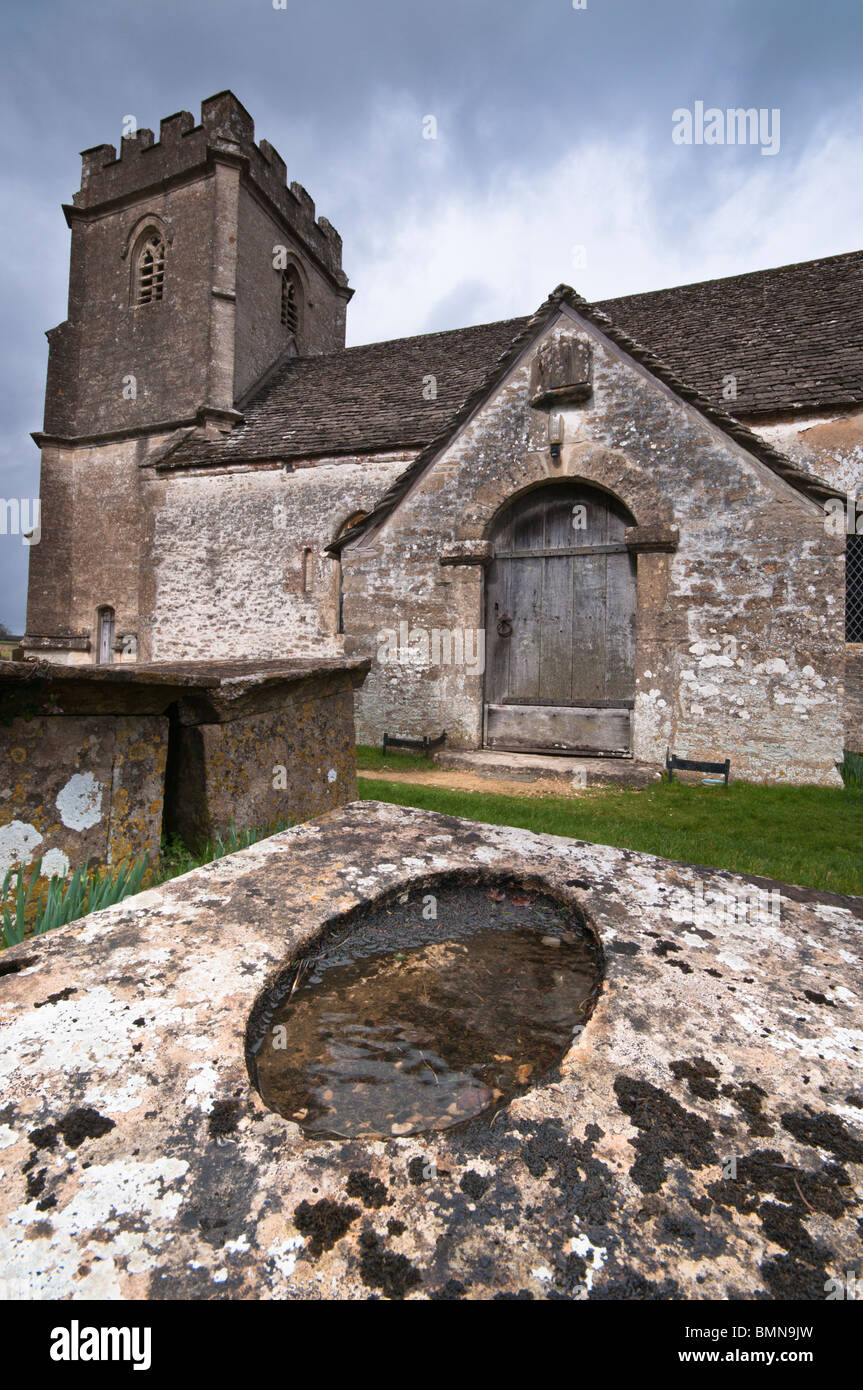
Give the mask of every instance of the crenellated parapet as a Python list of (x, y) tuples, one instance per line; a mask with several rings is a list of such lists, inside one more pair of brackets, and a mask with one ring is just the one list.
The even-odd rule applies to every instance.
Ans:
[(270, 203), (293, 232), (342, 285), (348, 281), (341, 267), (342, 239), (325, 217), (316, 218), (314, 201), (299, 183), (288, 183), (286, 162), (268, 141), (255, 142), (253, 118), (229, 90), (202, 101), (200, 123), (196, 125), (190, 112), (182, 111), (161, 120), (158, 142), (149, 128), (122, 138), (119, 157), (115, 145), (102, 144), (83, 151), (81, 189), (74, 194), (70, 217), (138, 197), (147, 190), (192, 177), (217, 161), (239, 163), (245, 176)]

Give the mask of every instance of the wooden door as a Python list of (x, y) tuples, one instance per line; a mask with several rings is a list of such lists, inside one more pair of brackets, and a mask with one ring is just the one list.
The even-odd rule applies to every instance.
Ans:
[(98, 664), (109, 664), (113, 662), (115, 621), (114, 609), (109, 608), (99, 609), (98, 620)]
[(622, 504), (599, 490), (575, 483), (559, 483), (529, 492), (503, 513), (493, 533), (494, 558), (486, 575), (487, 646), (485, 740), (487, 747), (520, 751), (628, 755), (631, 750), (631, 713), (634, 701), (635, 563), (624, 542), (625, 527), (635, 523)]

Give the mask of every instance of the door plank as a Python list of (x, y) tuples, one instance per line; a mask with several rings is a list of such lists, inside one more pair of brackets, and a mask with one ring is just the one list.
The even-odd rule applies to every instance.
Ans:
[(591, 556), (583, 556), (573, 561), (573, 583), (574, 591), (571, 698), (585, 700), (606, 698), (605, 662), (606, 658), (605, 630), (606, 624), (606, 555), (601, 553)]
[(540, 680), (537, 695), (542, 702), (551, 704), (571, 699), (573, 614), (572, 557), (562, 557), (540, 561), (544, 566), (544, 577), (540, 632)]
[(543, 577), (544, 562), (540, 559), (509, 560), (510, 574), (509, 614), (512, 622), (512, 634), (510, 638), (508, 693), (522, 697), (540, 695), (541, 621)]
[(601, 545), (546, 547), (533, 550), (529, 552), (496, 550), (495, 555), (500, 559), (524, 558), (528, 555), (536, 557), (555, 557), (568, 555), (573, 556), (601, 553), (629, 553), (629, 547), (621, 543), (610, 543)]
[(502, 641), (497, 632), (497, 622), (507, 610), (506, 601), (508, 562), (495, 558), (487, 570), (485, 615), (486, 633), (486, 670), (485, 677), (486, 703), (493, 703), (503, 699), (508, 689), (510, 643)]

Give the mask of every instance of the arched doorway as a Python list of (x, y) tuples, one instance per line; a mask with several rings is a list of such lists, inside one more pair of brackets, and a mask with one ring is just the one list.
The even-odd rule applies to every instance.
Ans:
[(490, 538), (495, 552), (486, 577), (487, 658), (485, 684), (485, 745), (490, 748), (539, 752), (627, 755), (631, 752), (631, 712), (633, 708), (636, 592), (635, 558), (625, 545), (625, 531), (635, 520), (617, 499), (594, 487), (574, 481), (547, 485), (519, 497), (499, 515)]

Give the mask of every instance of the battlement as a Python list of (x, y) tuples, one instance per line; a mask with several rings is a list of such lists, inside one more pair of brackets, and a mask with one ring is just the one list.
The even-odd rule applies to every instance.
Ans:
[(190, 112), (182, 111), (161, 120), (158, 142), (151, 130), (140, 127), (134, 135), (122, 137), (119, 157), (115, 145), (102, 144), (83, 151), (81, 189), (73, 195), (73, 208), (84, 213), (157, 187), (167, 181), (179, 180), (219, 159), (240, 162), (245, 176), (268, 198), (297, 237), (326, 265), (340, 284), (348, 284), (341, 267), (342, 239), (325, 217), (315, 218), (315, 202), (300, 184), (287, 182), (287, 166), (277, 150), (267, 140), (255, 144), (253, 119), (232, 92), (224, 91), (202, 101), (200, 123), (196, 125)]

